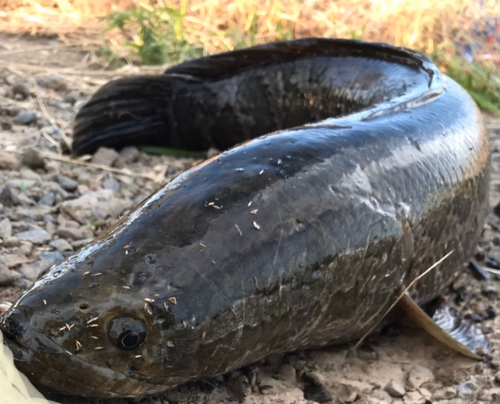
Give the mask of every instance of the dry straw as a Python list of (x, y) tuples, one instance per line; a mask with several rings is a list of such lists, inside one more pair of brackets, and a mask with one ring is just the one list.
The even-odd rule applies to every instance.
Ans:
[[(500, 15), (500, 3), (496, 0), (354, 0), (338, 1), (316, 0), (188, 0), (184, 21), (186, 32), (195, 31), (209, 53), (230, 49), (236, 45), (228, 33), (240, 32), (243, 36), (251, 34), (256, 43), (282, 38), (287, 35), (295, 37), (313, 36), (332, 37), (361, 37), (368, 40), (388, 42), (397, 45), (405, 45), (430, 53), (436, 51), (443, 42), (453, 42), (471, 28), (474, 23), (492, 15)], [(32, 32), (53, 32), (66, 36), (76, 29), (89, 29), (94, 26), (101, 27), (103, 23), (98, 23), (96, 17), (113, 11), (130, 9), (142, 6), (167, 6), (181, 11), (183, 0), (160, 0), (154, 1), (118, 0), (0, 0), (1, 30), (13, 32), (28, 28)], [(98, 36), (100, 31), (96, 28), (93, 33)]]

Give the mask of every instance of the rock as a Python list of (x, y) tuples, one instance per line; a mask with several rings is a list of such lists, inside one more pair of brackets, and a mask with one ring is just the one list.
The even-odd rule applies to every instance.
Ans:
[(56, 91), (68, 91), (68, 85), (65, 78), (59, 75), (55, 74), (49, 74), (44, 76), (37, 78), (37, 84), (41, 87), (49, 89)]
[(108, 189), (117, 192), (119, 191), (121, 187), (119, 182), (113, 178), (107, 178), (103, 183), (103, 188), (106, 189)]
[(500, 372), (497, 372), (494, 377), (495, 382), (500, 385)]
[(34, 170), (37, 169), (44, 169), (46, 164), (45, 160), (40, 154), (37, 150), (36, 150), (32, 148), (25, 151), (22, 156), (21, 161), (22, 164)]
[(69, 192), (73, 192), (77, 189), (79, 185), (78, 182), (71, 178), (60, 175), (57, 175), (57, 180), (61, 187), (65, 190)]
[(29, 264), (23, 264), (20, 271), (23, 276), (28, 280), (35, 281), (41, 271), (45, 270), (45, 269), (57, 264), (64, 260), (64, 256), (58, 251), (51, 251), (49, 252), (41, 252), (37, 261), (33, 263)]
[(453, 387), (449, 387), (441, 389), (435, 391), (432, 396), (432, 400), (448, 400), (456, 397), (457, 393), (455, 388)]
[(92, 238), (87, 238), (89, 239), (84, 239), (75, 241), (71, 243), (71, 244), (74, 249), (78, 249), (87, 245), (95, 239)]
[(6, 121), (0, 121), (0, 128), (3, 130), (11, 130), (12, 128), (12, 126), (10, 122)]
[(34, 92), (32, 84), (28, 82), (17, 82), (12, 85), (12, 94), (15, 96), (19, 96), (19, 98), (24, 100), (25, 99), (29, 96), (34, 94)]
[(390, 380), (388, 384), (386, 385), (384, 389), (391, 397), (398, 398), (403, 397), (406, 392), (403, 386), (397, 382), (393, 380)]
[(388, 404), (392, 403), (392, 399), (390, 395), (386, 391), (382, 390), (375, 390), (373, 393), (373, 398), (377, 399), (380, 402), (384, 403), (388, 403)]
[(413, 389), (418, 389), (423, 383), (434, 380), (433, 372), (429, 369), (423, 366), (415, 365), (409, 370), (407, 378), (407, 384), (408, 388)]
[(12, 226), (10, 220), (7, 218), (6, 218), (1, 221), (0, 222), (0, 238), (4, 239), (8, 238), (12, 236)]
[(15, 213), (13, 216), (15, 220), (28, 220), (41, 221), (43, 218), (43, 216), (50, 212), (50, 207), (44, 206), (32, 206), (34, 207), (27, 208), (23, 207), (19, 207), (15, 209)]
[(46, 206), (50, 207), (54, 205), (55, 201), (55, 197), (53, 193), (51, 192), (50, 192), (45, 195), (38, 201), (38, 205), (41, 206)]
[(73, 105), (79, 100), (80, 96), (80, 94), (76, 91), (71, 91), (64, 95), (63, 102)]
[(243, 375), (240, 375), (234, 379), (231, 385), (232, 389), (241, 400), (251, 393), (251, 390), (247, 377)]
[(20, 239), (16, 237), (9, 237), (3, 240), (3, 246), (8, 247), (6, 248), (16, 247), (20, 245)]
[(0, 286), (7, 286), (15, 282), (16, 280), (21, 278), (21, 275), (16, 271), (9, 269), (1, 260), (0, 262)]
[(296, 373), (296, 369), (292, 366), (288, 364), (283, 364), (280, 368), (278, 372), (278, 377), (282, 380), (287, 381), (289, 384), (294, 385), (296, 384), (296, 379), (297, 377)]
[(36, 204), (35, 200), (28, 196), (26, 193), (22, 192), (18, 195), (19, 204), (26, 206), (35, 206)]
[(129, 209), (132, 205), (130, 201), (113, 196), (114, 192), (110, 190), (98, 190), (100, 191), (89, 192), (76, 199), (68, 201), (62, 202), (60, 206), (60, 210), (79, 222), (83, 224), (100, 219), (105, 219), (109, 217), (116, 218), (127, 209)]
[(55, 249), (60, 252), (73, 251), (73, 249), (71, 245), (64, 239), (55, 239), (57, 240), (52, 240), (49, 244), (49, 246)]
[(92, 159), (92, 163), (97, 164), (108, 166), (112, 166), (115, 162), (120, 156), (118, 152), (113, 149), (102, 147), (101, 146), (93, 156)]
[(13, 155), (4, 151), (0, 151), (0, 169), (5, 170), (15, 170), (19, 167), (19, 163), (17, 158)]
[(31, 242), (23, 240), (20, 244), (20, 252), (26, 256), (30, 256), (33, 250), (33, 245)]
[(36, 112), (32, 110), (22, 110), (13, 118), (13, 122), (16, 124), (21, 125), (28, 125), (33, 124), (37, 122), (38, 117)]
[(12, 191), (9, 187), (4, 187), (0, 193), (0, 203), (4, 205), (5, 206), (10, 207), (15, 206), (19, 204), (19, 201), (17, 197)]
[(49, 241), (51, 238), (50, 234), (46, 231), (42, 229), (43, 230), (30, 230), (21, 232), (16, 235), (19, 239), (24, 240), (30, 241), (34, 244), (43, 244)]
[(68, 239), (77, 240), (84, 239), (92, 236), (92, 234), (89, 230), (85, 231), (85, 228), (80, 228), (64, 227), (64, 226), (57, 229), (56, 234), (61, 237)]
[(471, 398), (474, 394), (474, 393), (477, 389), (477, 385), (473, 382), (472, 381), (468, 381), (466, 382), (461, 384), (457, 387), (457, 391), (459, 395), (463, 398)]
[(363, 344), (358, 350), (358, 358), (367, 361), (372, 360), (376, 360), (378, 359), (378, 355), (377, 353), (372, 346), (368, 344)]
[(137, 147), (133, 146), (127, 146), (120, 151), (120, 155), (124, 162), (126, 163), (130, 163), (136, 161), (140, 153)]

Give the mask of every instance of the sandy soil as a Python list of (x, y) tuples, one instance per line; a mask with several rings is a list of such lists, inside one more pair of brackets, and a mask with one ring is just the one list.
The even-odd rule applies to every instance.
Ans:
[[(99, 168), (58, 161), (63, 159), (70, 141), (72, 120), (76, 111), (101, 84), (122, 73), (102, 72), (102, 63), (89, 64), (88, 60), (96, 57), (93, 49), (66, 46), (55, 39), (8, 36), (0, 33), (0, 199), (0, 301), (13, 302), (33, 281), (39, 271), (61, 260), (104, 231), (120, 216), (161, 185), (196, 161), (192, 159), (174, 159), (163, 156), (149, 156), (132, 148), (120, 153), (103, 151), (92, 158), (91, 163), (105, 165)], [(488, 280), (477, 280), (465, 262), (460, 278), (452, 285), (446, 298), (465, 315), (478, 322), (488, 334), (496, 351), (483, 363), (467, 359), (451, 351), (420, 330), (406, 323), (393, 325), (369, 338), (363, 349), (356, 351), (347, 346), (297, 352), (273, 357), (222, 377), (179, 387), (163, 395), (136, 400), (97, 400), (57, 397), (61, 403), (115, 403), (180, 404), (195, 403), (220, 404), (239, 401), (248, 404), (377, 403), (410, 404), (481, 403), (500, 402), (500, 358), (497, 353), (500, 340), (500, 320), (495, 316), (500, 308), (500, 278), (490, 273)], [(500, 219), (492, 209), (474, 260), (482, 267), (500, 268)], [(491, 184), (490, 204), (492, 208), (500, 201), (500, 121), (484, 116), (492, 142), (493, 174)], [(98, 211), (89, 207), (90, 198), (99, 198), (102, 209)]]

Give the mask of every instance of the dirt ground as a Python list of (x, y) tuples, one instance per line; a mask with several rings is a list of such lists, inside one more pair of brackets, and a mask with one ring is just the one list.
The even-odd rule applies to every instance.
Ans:
[[(69, 46), (53, 38), (34, 38), (0, 34), (0, 302), (14, 302), (21, 292), (30, 286), (40, 270), (58, 262), (109, 228), (120, 216), (178, 173), (195, 164), (196, 160), (147, 155), (132, 147), (119, 153), (105, 149), (88, 158), (85, 165), (65, 161), (71, 138), (72, 121), (76, 112), (97, 88), (112, 78), (138, 71), (128, 67), (118, 72), (105, 71), (106, 65), (91, 47)], [(493, 356), (482, 362), (470, 360), (451, 351), (420, 330), (403, 324), (394, 325), (369, 338), (363, 349), (356, 351), (347, 346), (297, 352), (273, 357), (218, 378), (181, 386), (163, 395), (136, 400), (97, 400), (57, 397), (60, 403), (104, 403), (185, 404), (192, 403), (221, 404), (240, 401), (247, 404), (378, 403), (408, 404), (483, 403), (500, 402), (500, 319), (495, 315), (500, 309), (500, 276), (486, 272), (488, 279), (482, 279), (464, 263), (461, 276), (451, 287), (446, 298), (466, 316), (480, 324), (491, 340), (494, 348)], [(483, 268), (500, 269), (500, 217), (491, 210), (473, 261)], [(500, 121), (484, 116), (492, 142), (492, 173), (490, 203), (493, 209), (500, 200)]]

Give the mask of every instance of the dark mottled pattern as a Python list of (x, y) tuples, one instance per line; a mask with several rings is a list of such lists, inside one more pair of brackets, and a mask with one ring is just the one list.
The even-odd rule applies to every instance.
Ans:
[[(478, 109), (462, 88), (441, 73), (422, 54), (384, 45), (332, 40), (307, 40), (278, 44), (197, 60), (170, 69), (164, 76), (132, 78), (109, 83), (82, 110), (76, 129), (76, 151), (90, 151), (102, 143), (118, 147), (141, 141), (179, 147), (229, 146), (261, 133), (330, 117), (314, 124), (281, 131), (246, 142), (185, 172), (146, 201), (106, 235), (43, 275), (0, 321), (17, 358), (17, 365), (34, 380), (66, 393), (93, 396), (136, 396), (161, 391), (186, 381), (224, 373), (273, 353), (343, 342), (360, 337), (379, 319), (405, 285), (452, 249), (453, 255), (416, 285), (412, 294), (420, 304), (435, 298), (449, 284), (477, 242), (486, 214), (489, 171), (489, 147)], [(148, 332), (145, 342), (137, 349), (125, 350), (116, 347), (116, 329), (108, 336), (112, 319), (126, 317), (142, 321)], [(76, 340), (83, 348), (75, 350)]]

